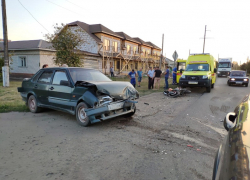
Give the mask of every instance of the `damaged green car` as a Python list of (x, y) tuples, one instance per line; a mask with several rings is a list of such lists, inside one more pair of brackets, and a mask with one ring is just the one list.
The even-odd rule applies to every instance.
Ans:
[(99, 71), (92, 69), (69, 67), (66, 68), (62, 67), (57, 67), (53, 68), (47, 68), (41, 69), (31, 78), (25, 78), (22, 83), (22, 87), (18, 87), (18, 91), (23, 99), (26, 103), (30, 111), (34, 113), (40, 112), (42, 108), (48, 108), (70, 113), (70, 114), (75, 115), (78, 123), (83, 126), (87, 126), (91, 124), (112, 118), (125, 115), (126, 116), (132, 116), (136, 111), (135, 101), (139, 96), (138, 92), (129, 82), (113, 81)]

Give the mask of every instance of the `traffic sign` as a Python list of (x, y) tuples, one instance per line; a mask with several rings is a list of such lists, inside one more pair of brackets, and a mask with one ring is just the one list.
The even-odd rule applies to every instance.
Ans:
[(178, 56), (177, 52), (175, 51), (172, 56), (175, 62), (177, 60)]

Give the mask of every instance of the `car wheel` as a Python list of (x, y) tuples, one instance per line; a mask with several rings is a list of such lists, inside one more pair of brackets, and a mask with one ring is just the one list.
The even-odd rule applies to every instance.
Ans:
[(34, 95), (30, 95), (32, 96), (29, 96), (28, 101), (28, 106), (29, 110), (33, 113), (37, 113), (41, 111), (41, 107), (40, 109), (37, 105), (37, 101)]
[(245, 84), (245, 87), (248, 87), (248, 84)]
[(134, 104), (134, 112), (129, 113), (124, 116), (126, 117), (130, 117), (134, 115), (136, 111), (136, 106)]
[(210, 92), (211, 90), (211, 85), (208, 87), (206, 87), (206, 92)]
[(228, 86), (230, 86), (232, 85), (228, 82), (230, 81), (227, 82)]
[(211, 88), (214, 88), (214, 84), (213, 85), (212, 83)]
[(76, 110), (76, 117), (77, 121), (81, 126), (85, 126), (85, 127), (89, 125), (90, 125), (90, 121), (87, 115), (86, 114), (85, 109), (87, 109), (88, 108), (86, 104), (82, 102), (78, 104)]

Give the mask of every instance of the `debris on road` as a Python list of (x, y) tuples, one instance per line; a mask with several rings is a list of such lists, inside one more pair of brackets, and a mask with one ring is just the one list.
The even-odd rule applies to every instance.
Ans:
[(193, 146), (191, 145), (187, 145), (187, 147), (192, 147), (193, 149)]
[(143, 104), (149, 105), (149, 103), (145, 103)]

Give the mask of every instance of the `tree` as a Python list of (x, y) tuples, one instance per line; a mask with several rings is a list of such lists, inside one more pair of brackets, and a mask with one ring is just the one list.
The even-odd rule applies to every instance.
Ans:
[(3, 77), (2, 76), (2, 68), (4, 65), (4, 57), (0, 57), (0, 80), (1, 82)]
[(232, 70), (239, 70), (240, 68), (240, 67), (237, 61), (233, 61), (232, 63), (233, 65)]
[(82, 54), (79, 48), (83, 43), (84, 41), (81, 35), (82, 31), (83, 32), (80, 28), (76, 30), (70, 29), (67, 25), (61, 24), (61, 26), (57, 24), (54, 27), (54, 34), (46, 34), (45, 37), (48, 41), (52, 43), (52, 47), (56, 50), (56, 57), (54, 60), (55, 64), (59, 65), (66, 64), (70, 67), (78, 67), (83, 66), (83, 63), (80, 58)]

